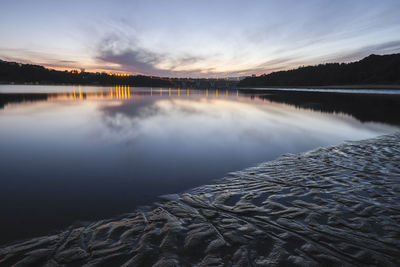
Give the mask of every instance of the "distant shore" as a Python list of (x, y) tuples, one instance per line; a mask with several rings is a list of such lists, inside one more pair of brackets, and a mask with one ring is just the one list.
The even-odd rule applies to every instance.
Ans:
[(248, 266), (257, 263), (261, 265), (294, 266), (330, 266), (355, 265), (400, 266), (400, 243), (398, 239), (400, 228), (397, 220), (400, 200), (398, 177), (400, 173), (400, 132), (371, 139), (322, 148), (298, 155), (287, 154), (274, 161), (263, 163), (255, 167), (235, 172), (211, 185), (202, 186), (181, 194), (164, 196), (159, 203), (113, 219), (100, 221), (89, 224), (72, 226), (60, 233), (14, 243), (0, 249), (0, 264), (10, 265), (44, 265), (55, 266), (65, 264), (115, 266), (214, 266), (233, 265)]
[(400, 70), (400, 54), (382, 55), (372, 55), (355, 62), (345, 63), (329, 63), (310, 66), (304, 66), (294, 69), (274, 72), (267, 74), (263, 74), (258, 76), (254, 75), (245, 78), (240, 81), (239, 86), (255, 87), (274, 86), (303, 86), (308, 87), (319, 86), (332, 86), (337, 87), (339, 84), (341, 88), (356, 88), (360, 85), (373, 85), (374, 88), (379, 85), (400, 85), (400, 80), (399, 76)]
[[(233, 89), (247, 90), (248, 89), (281, 89), (285, 88), (290, 89), (351, 89), (355, 90), (359, 89), (382, 90), (382, 89), (395, 90), (400, 90), (400, 84), (384, 84), (380, 85), (374, 84), (366, 84), (362, 85), (336, 85), (314, 86), (240, 86), (232, 85)], [(29, 83), (13, 82), (1, 82), (0, 80), (0, 85), (23, 85), (54, 86), (67, 86), (78, 85), (74, 83), (45, 83), (33, 82)], [(94, 83), (84, 84), (84, 83), (80, 85), (89, 86), (115, 86), (115, 84), (104, 84)], [(189, 87), (192, 88), (202, 90), (211, 89), (213, 88), (199, 87)], [(137, 86), (131, 85), (131, 87), (150, 87), (152, 86), (141, 86), (143, 85)], [(219, 87), (215, 89), (223, 89), (226, 87)], [(178, 88), (178, 86), (169, 86), (173, 88)], [(152, 87), (159, 87), (159, 85), (155, 85)]]
[(254, 87), (249, 86), (239, 87), (241, 89), (270, 89), (268, 88), (275, 89), (273, 88), (280, 89), (284, 88), (293, 89), (345, 89), (367, 89), (378, 90), (383, 89), (400, 90), (400, 84), (385, 84), (381, 85), (373, 84), (366, 84), (362, 85), (337, 85), (315, 86), (252, 86)]

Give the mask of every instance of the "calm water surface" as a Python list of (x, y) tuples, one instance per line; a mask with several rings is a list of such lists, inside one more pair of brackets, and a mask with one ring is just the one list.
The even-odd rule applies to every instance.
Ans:
[[(52, 86), (10, 86), (2, 85), (0, 91), (0, 244), (14, 240), (44, 234), (64, 227), (78, 221), (90, 221), (133, 211), (138, 205), (145, 205), (157, 200), (159, 195), (181, 192), (195, 186), (211, 182), (227, 173), (273, 159), (285, 153), (298, 153), (322, 146), (338, 144), (346, 140), (358, 140), (400, 130), (397, 121), (377, 118), (367, 119), (356, 116), (363, 108), (371, 111), (370, 105), (358, 107), (352, 99), (351, 109), (342, 106), (325, 110), (327, 105), (314, 99), (311, 104), (280, 95), (266, 94), (244, 94), (236, 90), (197, 90), (159, 88)], [(393, 107), (383, 104), (396, 113), (396, 102)]]

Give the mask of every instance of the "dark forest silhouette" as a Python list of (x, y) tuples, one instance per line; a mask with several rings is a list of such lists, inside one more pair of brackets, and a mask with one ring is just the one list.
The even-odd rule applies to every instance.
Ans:
[(393, 54), (391, 55), (371, 55), (359, 61), (351, 63), (331, 63), (297, 68), (292, 70), (275, 72), (258, 76), (247, 77), (237, 84), (237, 81), (218, 79), (201, 79), (160, 77), (139, 75), (129, 75), (123, 76), (117, 75), (113, 75), (103, 72), (98, 72), (94, 73), (82, 71), (60, 71), (49, 69), (39, 65), (25, 64), (4, 61), (0, 60), (0, 83), (35, 84), (71, 84), (104, 85), (124, 84), (133, 86), (180, 87), (209, 88), (225, 88), (234, 86), (249, 87), (260, 86), (258, 87), (275, 86), (281, 87), (310, 86), (377, 85), (400, 85), (400, 54)]
[(166, 87), (174, 85), (168, 78), (166, 78), (138, 75), (121, 76), (113, 75), (104, 72), (100, 73), (94, 73), (74, 70), (70, 71), (60, 71), (49, 69), (39, 65), (23, 64), (14, 62), (0, 61), (0, 83), (13, 83), (24, 84), (28, 83), (41, 84), (75, 84), (98, 85), (129, 84), (137, 86), (164, 86)]
[(382, 85), (400, 85), (400, 54), (393, 54), (391, 55), (371, 55), (359, 61), (350, 63), (332, 63), (301, 67), (293, 70), (275, 72), (258, 76), (247, 77), (240, 82), (239, 86), (247, 87), (254, 86), (311, 86), (354, 85), (367, 85), (371, 84)]
[(9, 62), (0, 60), (0, 83), (7, 84), (11, 83), (20, 84), (71, 84), (94, 85), (113, 85), (118, 84), (142, 87), (179, 87), (202, 88), (229, 88), (237, 85), (238, 81), (236, 80), (219, 79), (215, 78), (208, 79), (178, 78), (162, 77), (139, 75), (120, 75), (101, 72), (95, 73), (75, 70), (69, 71), (60, 71), (46, 68), (40, 65), (24, 64), (13, 62)]

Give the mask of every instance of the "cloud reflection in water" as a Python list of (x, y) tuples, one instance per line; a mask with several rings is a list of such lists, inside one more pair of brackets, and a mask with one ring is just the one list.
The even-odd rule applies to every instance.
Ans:
[[(348, 115), (323, 113), (260, 99), (237, 95), (233, 92), (226, 97), (226, 91), (213, 91), (198, 93), (191, 91), (187, 97), (187, 88), (176, 91), (153, 89), (151, 96), (131, 87), (130, 97), (116, 98), (114, 89), (112, 99), (108, 90), (101, 93), (91, 93), (83, 91), (81, 100), (78, 87), (74, 98), (73, 93), (44, 96), (40, 98), (28, 98), (30, 102), (15, 96), (5, 99), (4, 108), (0, 110), (0, 200), (0, 212), (4, 216), (0, 226), (1, 241), (46, 233), (51, 229), (60, 228), (78, 220), (93, 220), (131, 211), (138, 205), (143, 205), (155, 200), (157, 196), (182, 191), (197, 185), (209, 183), (229, 172), (275, 158), (285, 153), (296, 153), (320, 146), (340, 143), (344, 141), (366, 138), (393, 131), (397, 128), (377, 123), (362, 123)], [(31, 226), (28, 233), (26, 227), (27, 223)]]

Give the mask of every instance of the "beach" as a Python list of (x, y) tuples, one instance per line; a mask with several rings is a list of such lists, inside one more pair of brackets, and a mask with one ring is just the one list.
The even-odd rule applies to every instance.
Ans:
[(273, 161), (266, 162), (254, 167), (232, 173), (210, 185), (201, 186), (180, 194), (161, 196), (159, 202), (113, 219), (72, 226), (59, 233), (9, 244), (0, 248), (0, 265), (9, 266), (41, 265), (46, 266), (72, 265), (101, 266), (264, 266), (349, 266), (356, 265), (398, 266), (400, 251), (400, 134), (396, 133), (362, 141), (348, 142), (338, 146), (323, 147), (301, 154), (287, 154)]

